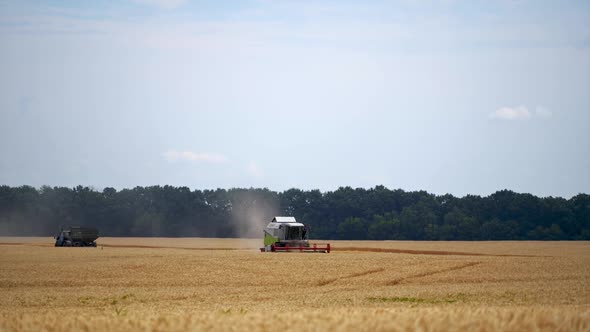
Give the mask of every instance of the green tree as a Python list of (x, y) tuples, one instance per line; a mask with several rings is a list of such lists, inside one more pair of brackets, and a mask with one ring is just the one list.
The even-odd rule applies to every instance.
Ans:
[(400, 221), (394, 213), (387, 213), (384, 215), (375, 215), (371, 224), (369, 225), (367, 234), (369, 239), (378, 240), (386, 240), (401, 239), (401, 235), (399, 233), (400, 225)]
[(348, 217), (341, 223), (339, 225), (337, 229), (338, 239), (366, 239), (367, 235), (367, 225), (364, 219), (354, 217)]

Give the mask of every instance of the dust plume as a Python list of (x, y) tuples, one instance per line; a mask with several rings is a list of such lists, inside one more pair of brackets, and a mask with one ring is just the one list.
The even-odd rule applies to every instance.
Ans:
[(272, 192), (265, 190), (235, 190), (231, 196), (231, 221), (235, 236), (241, 238), (259, 238), (262, 240), (264, 227), (271, 221), (273, 217), (279, 215), (280, 207), (278, 197)]
[(53, 228), (51, 223), (44, 223), (40, 218), (16, 212), (12, 212), (10, 213), (4, 213), (0, 214), (0, 236), (44, 236), (53, 235)]

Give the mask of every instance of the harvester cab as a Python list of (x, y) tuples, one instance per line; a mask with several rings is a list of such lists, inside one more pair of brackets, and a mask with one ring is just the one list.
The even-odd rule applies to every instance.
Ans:
[(264, 231), (264, 247), (260, 249), (263, 252), (287, 252), (291, 251), (310, 252), (330, 252), (330, 246), (329, 244), (317, 246), (319, 244), (310, 244), (308, 240), (309, 228), (302, 223), (297, 222), (294, 217), (274, 217), (272, 221), (269, 223)]

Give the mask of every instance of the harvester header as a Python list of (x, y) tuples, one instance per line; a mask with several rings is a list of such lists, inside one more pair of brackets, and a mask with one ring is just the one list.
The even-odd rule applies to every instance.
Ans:
[(273, 218), (264, 231), (264, 247), (259, 249), (263, 252), (307, 252), (330, 253), (330, 244), (310, 244), (308, 240), (309, 228), (302, 223), (297, 222), (294, 217), (284, 217), (278, 216)]

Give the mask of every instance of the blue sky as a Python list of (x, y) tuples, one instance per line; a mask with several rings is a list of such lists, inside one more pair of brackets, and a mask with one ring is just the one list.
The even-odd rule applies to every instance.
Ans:
[(409, 1), (380, 2), (230, 1), (136, 0), (95, 2), (53, 1), (0, 1), (0, 183), (11, 185), (84, 185), (119, 188), (157, 184), (183, 185), (193, 188), (267, 187), (276, 191), (291, 188), (333, 190), (340, 186), (369, 187), (380, 184), (407, 190), (426, 190), (439, 194), (488, 194), (504, 188), (546, 196), (569, 196), (590, 191), (590, 3), (583, 1)]

